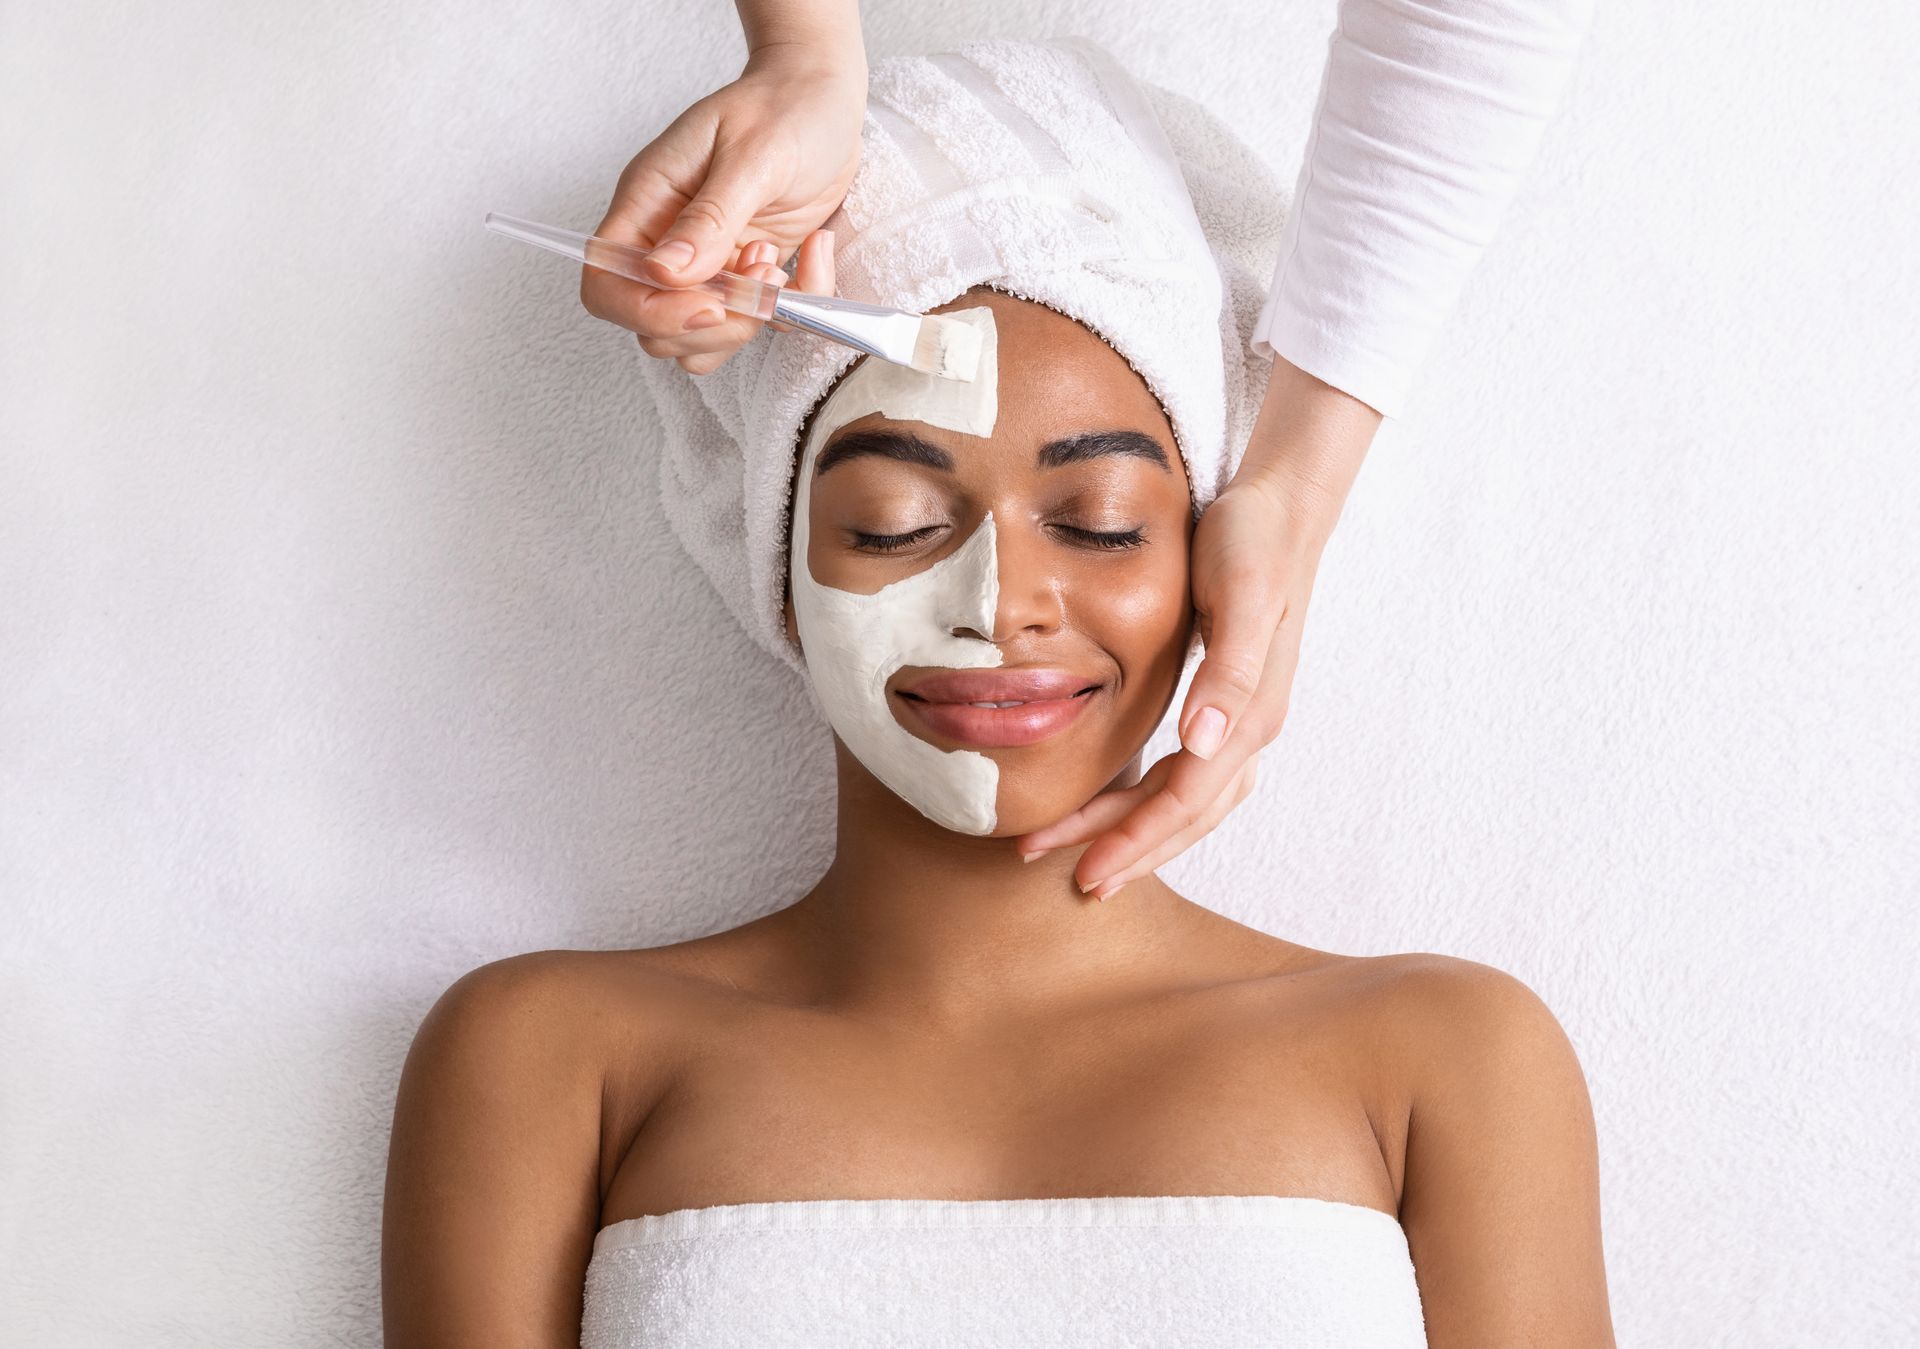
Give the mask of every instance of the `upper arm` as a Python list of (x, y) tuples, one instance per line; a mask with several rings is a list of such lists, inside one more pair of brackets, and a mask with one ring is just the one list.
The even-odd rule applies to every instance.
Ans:
[(1422, 963), (1404, 980), (1402, 1011), (1416, 1025), (1401, 1219), (1414, 1261), (1431, 1348), (1550, 1345), (1610, 1349), (1613, 1343), (1601, 1243), (1597, 1145), (1589, 1093), (1573, 1047), (1549, 1008), (1519, 979), (1477, 962), (1436, 957)]
[(484, 1344), (511, 1349), (573, 1349), (579, 1342), (585, 1270), (599, 1216), (600, 1079), (566, 1011), (565, 953), (540, 952), (483, 965), (452, 984), (427, 1013), (409, 1050), (399, 1085), (388, 1162), (382, 1236), (382, 1298), (386, 1349), (423, 1349)]

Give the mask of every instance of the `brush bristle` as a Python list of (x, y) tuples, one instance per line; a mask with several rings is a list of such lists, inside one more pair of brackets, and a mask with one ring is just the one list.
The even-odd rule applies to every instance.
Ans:
[(927, 315), (922, 321), (911, 367), (938, 377), (969, 382), (976, 377), (982, 349), (982, 336), (978, 329), (962, 321)]

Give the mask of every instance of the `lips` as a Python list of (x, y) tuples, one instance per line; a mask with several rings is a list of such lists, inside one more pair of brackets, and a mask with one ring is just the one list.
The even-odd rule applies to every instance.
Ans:
[[(1063, 669), (1008, 669), (948, 670), (926, 676), (894, 692), (899, 704), (922, 725), (947, 738), (974, 747), (1013, 747), (1038, 743), (1064, 730), (1103, 689), (1099, 682)], [(984, 702), (1015, 703), (1007, 707), (972, 706)]]
[(961, 669), (941, 671), (902, 686), (898, 691), (912, 694), (928, 703), (965, 703), (989, 701), (1030, 702), (1068, 698), (1100, 682), (1059, 668), (1028, 668), (1024, 669)]

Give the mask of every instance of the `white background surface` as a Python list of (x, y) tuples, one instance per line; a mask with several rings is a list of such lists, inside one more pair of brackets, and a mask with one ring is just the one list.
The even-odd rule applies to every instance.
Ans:
[[(8, 5), (0, 23), (0, 1343), (38, 1346), (371, 1345), (378, 1341), (378, 1217), (393, 1090), (406, 1046), (431, 1000), (473, 965), (527, 949), (656, 945), (783, 905), (826, 865), (833, 808), (829, 744), (800, 687), (755, 653), (665, 531), (655, 503), (636, 343), (578, 307), (575, 269), (482, 231), (489, 208), (591, 229), (627, 159), (686, 104), (736, 71), (742, 45), (725, 4)], [(1499, 965), (1529, 982), (1559, 1014), (1586, 1064), (1600, 1129), (1609, 1274), (1622, 1346), (1911, 1345), (1916, 1341), (1914, 921), (1920, 800), (1915, 188), (1909, 59), (1920, 31), (1904, 6), (1601, 2), (1571, 100), (1434, 354), (1408, 414), (1382, 431), (1321, 570), (1289, 726), (1264, 758), (1258, 795), (1165, 877), (1189, 895), (1288, 938), (1355, 954), (1432, 949)], [(867, 4), (871, 54), (1083, 30), (1146, 76), (1213, 103), (1293, 181), (1332, 16), (1331, 4), (1004, 3)]]

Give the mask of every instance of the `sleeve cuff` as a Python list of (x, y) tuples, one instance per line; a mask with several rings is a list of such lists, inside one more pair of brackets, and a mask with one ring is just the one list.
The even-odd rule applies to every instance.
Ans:
[(1371, 357), (1315, 327), (1300, 314), (1282, 303), (1277, 289), (1268, 295), (1249, 343), (1253, 353), (1270, 360), (1280, 356), (1302, 370), (1366, 404), (1384, 417), (1400, 417), (1415, 374), (1390, 362)]

